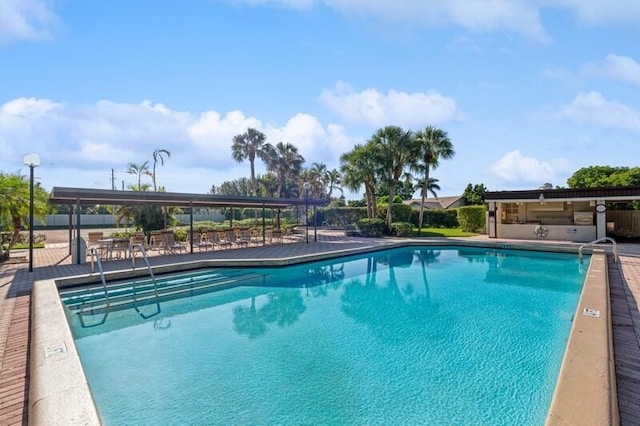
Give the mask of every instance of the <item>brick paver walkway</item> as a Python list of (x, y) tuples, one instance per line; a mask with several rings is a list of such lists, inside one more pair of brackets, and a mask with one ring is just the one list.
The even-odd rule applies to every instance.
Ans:
[[(90, 265), (72, 265), (67, 244), (56, 244), (47, 248), (34, 251), (34, 273), (29, 273), (26, 263), (0, 264), (0, 425), (27, 425), (27, 403), (29, 380), (28, 362), (29, 358), (30, 298), (33, 282), (43, 279), (90, 273)], [(616, 264), (609, 261), (610, 273), (615, 359), (621, 425), (640, 425), (640, 313), (638, 309), (640, 298), (640, 245), (620, 245), (620, 261)], [(314, 243), (312, 234), (310, 244), (305, 244), (298, 235), (298, 240), (289, 239), (287, 244), (231, 250), (220, 250), (181, 255), (180, 261), (207, 259), (276, 259), (374, 245), (387, 244), (389, 240), (349, 238), (338, 232), (324, 232), (318, 234), (318, 241)], [(130, 260), (104, 262), (105, 271), (131, 268)], [(150, 256), (150, 264), (155, 265), (176, 262), (176, 256), (156, 256)]]

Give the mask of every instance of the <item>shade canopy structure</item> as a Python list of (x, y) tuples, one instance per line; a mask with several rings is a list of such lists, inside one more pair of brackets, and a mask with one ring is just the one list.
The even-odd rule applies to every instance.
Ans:
[[(322, 199), (311, 199), (307, 197), (299, 199), (285, 198), (250, 197), (219, 195), (187, 193), (140, 191), (124, 191), (88, 188), (60, 187), (54, 187), (50, 195), (49, 203), (58, 204), (65, 204), (76, 207), (76, 243), (77, 263), (81, 263), (80, 214), (80, 206), (89, 205), (149, 205), (182, 207), (191, 208), (190, 229), (193, 233), (193, 207), (208, 208), (236, 208), (285, 209), (290, 207), (310, 205), (314, 207), (326, 205), (328, 200)], [(71, 255), (72, 249), (72, 222), (70, 219), (69, 238), (70, 242), (69, 246)], [(314, 219), (313, 227), (315, 233), (316, 224)], [(263, 228), (266, 226), (263, 219)], [(193, 252), (193, 245), (190, 250)]]
[[(123, 191), (102, 189), (63, 187), (54, 187), (51, 193), (50, 202), (55, 204), (92, 205), (100, 204), (113, 205), (151, 205), (185, 207), (209, 207), (213, 208), (236, 207), (246, 207), (280, 209), (306, 204), (304, 199), (252, 197), (186, 193), (139, 191)], [(326, 199), (309, 199), (308, 204), (320, 206), (326, 205)]]

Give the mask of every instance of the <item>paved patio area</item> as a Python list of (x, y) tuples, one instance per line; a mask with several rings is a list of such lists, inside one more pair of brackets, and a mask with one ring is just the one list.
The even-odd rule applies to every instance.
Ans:
[[(31, 291), (33, 283), (38, 280), (90, 273), (90, 264), (72, 265), (68, 245), (64, 243), (54, 243), (44, 249), (34, 250), (34, 272), (29, 273), (27, 262), (0, 264), (0, 425), (27, 424), (27, 400), (29, 389), (29, 343)], [(638, 309), (640, 298), (640, 244), (619, 244), (620, 260), (615, 264), (610, 255), (609, 264), (616, 372), (621, 425), (640, 425), (640, 313)], [(153, 266), (182, 261), (209, 259), (277, 259), (360, 247), (386, 245), (395, 240), (387, 239), (367, 239), (344, 236), (343, 232), (322, 230), (318, 234), (317, 242), (313, 242), (313, 234), (310, 235), (310, 243), (306, 245), (303, 235), (287, 238), (284, 244), (228, 250), (204, 251), (181, 255), (161, 255), (151, 251), (150, 262)], [(106, 271), (117, 270), (131, 267), (131, 260), (118, 260), (103, 263)], [(486, 240), (486, 237), (478, 237), (473, 240)]]

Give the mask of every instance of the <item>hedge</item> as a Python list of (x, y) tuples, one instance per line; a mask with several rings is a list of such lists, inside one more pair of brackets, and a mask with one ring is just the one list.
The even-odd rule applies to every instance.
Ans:
[(413, 227), (414, 227), (413, 223), (407, 222), (393, 222), (391, 225), (391, 235), (402, 237), (407, 237), (412, 235)]
[(459, 224), (461, 229), (468, 232), (480, 232), (484, 230), (485, 222), (485, 216), (486, 206), (464, 206), (456, 209)]
[(377, 218), (370, 219), (362, 219), (356, 223), (360, 233), (364, 237), (382, 237), (385, 225), (384, 220)]

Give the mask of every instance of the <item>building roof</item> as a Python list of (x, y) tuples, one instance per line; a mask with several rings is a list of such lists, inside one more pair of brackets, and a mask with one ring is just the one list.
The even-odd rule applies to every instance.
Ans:
[[(447, 196), (449, 197), (428, 198), (425, 200), (424, 207), (428, 209), (446, 209), (450, 207), (457, 202), (464, 198), (463, 196)], [(406, 200), (402, 203), (417, 207), (415, 206), (419, 207), (422, 201), (420, 197), (415, 199)]]
[(141, 205), (145, 204), (174, 206), (181, 207), (232, 207), (285, 208), (295, 205), (302, 205), (306, 204), (319, 206), (326, 204), (326, 200), (308, 199), (287, 199), (281, 198), (247, 197), (219, 195), (146, 191), (125, 191), (85, 188), (54, 187), (51, 193), (50, 202), (57, 204), (70, 204), (91, 205), (99, 204), (112, 205)]
[(630, 187), (583, 188), (561, 189), (546, 189), (526, 190), (485, 192), (485, 202), (496, 201), (506, 202), (513, 201), (539, 201), (542, 194), (543, 199), (560, 201), (569, 200), (575, 201), (584, 200), (593, 200), (600, 199), (608, 201), (619, 201), (640, 200), (640, 186), (634, 186)]

